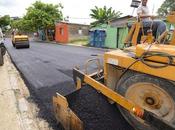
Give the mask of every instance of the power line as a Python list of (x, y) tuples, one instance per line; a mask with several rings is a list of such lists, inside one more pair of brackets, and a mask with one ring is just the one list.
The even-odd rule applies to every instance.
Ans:
[(71, 17), (68, 16), (64, 18), (73, 19), (87, 19), (92, 20), (92, 18), (84, 18), (80, 17), (82, 18), (78, 17)]

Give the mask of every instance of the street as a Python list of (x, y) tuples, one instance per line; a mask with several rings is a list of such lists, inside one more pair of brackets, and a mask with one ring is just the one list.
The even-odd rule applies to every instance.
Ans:
[[(90, 58), (92, 54), (103, 54), (105, 50), (99, 49), (82, 47), (70, 46), (54, 44), (34, 42), (30, 42), (30, 49), (15, 49), (12, 45), (10, 39), (7, 39), (5, 45), (12, 60), (20, 72), (30, 92), (33, 96), (33, 99), (40, 108), (40, 112), (39, 116), (47, 120), (54, 130), (58, 129), (59, 130), (63, 128), (56, 123), (55, 119), (52, 113), (52, 96), (57, 92), (63, 95), (66, 95), (70, 93), (74, 90), (74, 83), (72, 77), (72, 68), (77, 65), (83, 65), (86, 60)], [(121, 119), (121, 114), (117, 116)]]
[(175, 70), (175, 0), (138, 0), (110, 1), (105, 0), (101, 1), (79, 0), (72, 1), (68, 0), (30, 0), (26, 1), (18, 0), (0, 0), (0, 7), (0, 88), (0, 130), (102, 130), (175, 130)]

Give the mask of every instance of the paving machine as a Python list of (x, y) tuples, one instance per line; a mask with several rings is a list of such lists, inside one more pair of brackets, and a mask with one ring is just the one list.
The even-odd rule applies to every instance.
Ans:
[[(122, 50), (116, 50), (105, 53), (103, 57), (104, 61), (104, 66), (101, 70), (99, 58), (94, 58), (86, 62), (85, 69), (81, 70), (78, 66), (73, 69), (73, 76), (76, 86), (76, 91), (68, 95), (63, 96), (58, 93), (53, 98), (53, 106), (56, 119), (61, 123), (66, 130), (95, 130), (99, 129), (106, 130), (123, 130), (125, 129), (114, 128), (112, 125), (104, 126), (110, 120), (114, 121), (113, 125), (117, 124), (117, 119), (113, 118), (115, 113), (108, 115), (108, 113), (104, 113), (104, 111), (113, 111), (113, 110), (104, 106), (98, 107), (96, 104), (102, 104), (102, 101), (107, 101), (111, 104), (116, 104), (124, 118), (134, 128), (126, 128), (126, 130), (175, 130), (175, 74), (174, 76), (175, 68), (175, 31), (171, 32), (167, 31), (161, 35), (158, 39), (151, 42), (150, 41), (154, 39), (149, 36), (144, 36), (145, 41), (140, 44), (136, 44), (136, 40), (138, 35), (138, 23), (133, 25), (127, 37), (125, 42), (132, 44), (132, 47), (128, 47)], [(91, 62), (95, 62), (97, 65), (97, 71), (93, 73), (88, 73), (88, 67)], [(175, 12), (171, 12), (167, 17), (167, 19), (170, 23), (175, 24)], [(103, 119), (101, 118), (107, 118), (107, 120), (103, 121), (99, 124), (97, 123)], [(88, 121), (84, 120), (84, 116), (89, 117)], [(97, 98), (103, 95), (103, 99), (99, 99)], [(101, 126), (95, 128), (94, 125)], [(88, 109), (92, 108), (95, 112)], [(96, 113), (99, 113), (103, 116), (100, 116)], [(93, 94), (99, 95), (94, 97)], [(91, 104), (95, 102), (95, 105)]]
[(29, 41), (29, 37), (28, 36), (15, 31), (14, 31), (12, 35), (12, 43), (13, 47), (18, 48), (29, 48), (30, 46)]

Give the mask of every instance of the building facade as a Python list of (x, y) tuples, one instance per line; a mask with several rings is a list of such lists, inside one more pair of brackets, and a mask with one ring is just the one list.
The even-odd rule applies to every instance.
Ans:
[(79, 24), (73, 23), (63, 22), (59, 22), (56, 24), (55, 33), (55, 38), (56, 42), (62, 43), (66, 43), (70, 42), (74, 40), (80, 39), (84, 39), (88, 37), (89, 33), (89, 25)]

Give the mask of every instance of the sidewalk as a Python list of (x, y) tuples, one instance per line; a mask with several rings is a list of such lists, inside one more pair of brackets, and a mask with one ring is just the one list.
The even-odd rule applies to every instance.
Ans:
[(4, 57), (5, 61), (4, 65), (0, 67), (0, 130), (52, 130), (48, 126), (47, 122), (43, 121), (44, 120), (38, 118), (37, 115), (38, 110), (37, 106), (33, 103), (26, 100), (30, 97), (28, 90), (20, 76), (18, 72), (11, 62), (11, 61), (7, 53)]
[(33, 39), (31, 39), (31, 41), (36, 42), (42, 43), (46, 43), (57, 44), (65, 46), (75, 46), (79, 47), (88, 48), (99, 50), (105, 50), (106, 51), (115, 50), (117, 49), (103, 48), (99, 48), (90, 46), (86, 46), (74, 43), (68, 43), (66, 44), (58, 43), (55, 41), (45, 41)]

